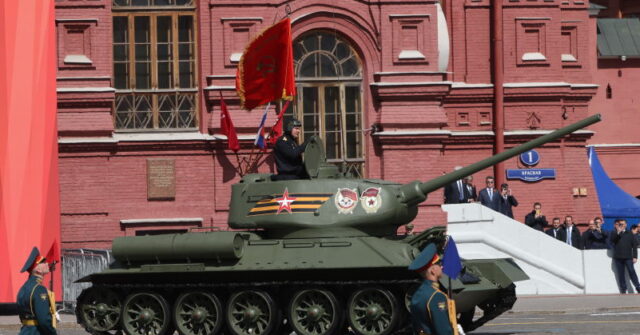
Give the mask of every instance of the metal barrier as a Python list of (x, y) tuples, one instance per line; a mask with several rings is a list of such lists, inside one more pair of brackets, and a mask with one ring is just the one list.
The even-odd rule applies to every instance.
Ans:
[(107, 268), (112, 261), (111, 250), (83, 249), (64, 249), (62, 252), (62, 274), (63, 296), (63, 309), (73, 312), (76, 305), (76, 300), (82, 290), (90, 286), (90, 283), (73, 283), (78, 279), (93, 273), (99, 272)]

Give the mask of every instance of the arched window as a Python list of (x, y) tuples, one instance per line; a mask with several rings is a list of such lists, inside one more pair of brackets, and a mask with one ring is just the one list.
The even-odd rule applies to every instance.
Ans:
[(304, 35), (294, 41), (294, 53), (297, 90), (297, 99), (289, 116), (295, 115), (303, 124), (303, 136), (318, 135), (325, 141), (327, 158), (330, 162), (340, 165), (344, 171), (359, 175), (363, 174), (364, 154), (362, 128), (362, 117), (363, 113), (361, 87), (362, 83), (362, 66), (357, 54), (347, 41), (330, 32), (315, 31)]

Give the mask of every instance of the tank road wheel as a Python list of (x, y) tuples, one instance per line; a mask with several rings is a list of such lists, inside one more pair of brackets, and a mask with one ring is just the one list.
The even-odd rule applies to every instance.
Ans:
[(341, 309), (335, 296), (332, 292), (325, 290), (313, 289), (301, 290), (294, 295), (289, 305), (288, 319), (291, 326), (297, 335), (319, 335), (334, 334), (341, 326), (342, 320)]
[(279, 314), (276, 306), (273, 300), (269, 294), (265, 292), (256, 290), (247, 290), (234, 293), (229, 299), (227, 304), (226, 319), (229, 330), (233, 335), (262, 335), (275, 333), (277, 327), (279, 322)]
[(393, 294), (385, 289), (369, 288), (355, 291), (348, 300), (348, 318), (349, 324), (355, 333), (361, 335), (386, 335), (393, 332), (398, 322), (400, 313), (397, 301)]
[(148, 292), (141, 292), (130, 295), (125, 301), (123, 305), (123, 311), (121, 320), (123, 329), (127, 335), (163, 335), (168, 332), (170, 313), (166, 300), (159, 294)]
[(121, 315), (121, 302), (120, 298), (113, 290), (97, 287), (92, 287), (83, 291), (78, 298), (76, 309), (76, 313), (79, 323), (82, 324), (87, 331), (92, 334), (100, 334), (114, 329), (118, 327), (118, 323)]
[(174, 306), (174, 317), (175, 327), (181, 335), (213, 335), (218, 333), (222, 324), (222, 308), (219, 300), (215, 295), (204, 292), (188, 292), (179, 296)]

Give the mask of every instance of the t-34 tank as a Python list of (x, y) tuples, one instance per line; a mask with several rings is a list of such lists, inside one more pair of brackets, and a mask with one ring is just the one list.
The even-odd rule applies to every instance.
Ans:
[[(397, 228), (412, 221), (418, 212), (417, 205), (426, 199), (427, 194), (451, 182), (599, 121), (596, 115), (461, 169), (423, 183), (416, 181), (404, 185), (381, 180), (348, 178), (341, 175), (335, 166), (326, 164), (320, 140), (311, 141), (305, 154), (306, 167), (311, 179), (273, 182), (268, 174), (250, 174), (233, 186), (228, 225), (234, 230), (117, 238), (113, 243), (113, 255), (116, 260), (107, 270), (80, 279), (93, 284), (78, 297), (76, 312), (79, 323), (93, 334), (124, 331), (128, 335), (166, 335), (176, 330), (184, 335), (232, 334), (237, 335), (288, 334), (292, 331), (300, 335), (351, 334), (381, 335), (406, 333), (409, 327), (406, 301), (419, 281), (417, 275), (407, 270), (407, 266), (427, 243), (436, 243), (441, 249), (446, 238), (446, 227), (436, 227), (410, 237), (396, 236)], [(529, 278), (510, 258), (489, 260), (463, 260), (464, 275), (451, 282), (460, 322), (468, 330), (474, 329), (511, 308), (516, 300), (514, 282)], [(447, 288), (448, 279), (440, 282)]]

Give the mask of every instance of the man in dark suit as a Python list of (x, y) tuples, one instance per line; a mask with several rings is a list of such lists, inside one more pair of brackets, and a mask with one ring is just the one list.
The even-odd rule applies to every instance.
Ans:
[(511, 190), (506, 182), (501, 185), (501, 193), (499, 199), (500, 199), (499, 212), (513, 219), (513, 214), (512, 207), (517, 207), (518, 203), (516, 199), (512, 194)]
[(613, 257), (615, 268), (617, 275), (619, 289), (622, 294), (627, 293), (627, 289), (625, 271), (625, 267), (629, 273), (629, 277), (636, 289), (636, 293), (640, 293), (640, 284), (633, 265), (637, 262), (638, 255), (637, 252), (638, 243), (632, 231), (626, 231), (626, 220), (622, 219), (617, 219), (614, 226), (615, 228), (611, 235), (611, 242), (614, 248)]
[(560, 222), (560, 218), (555, 216), (552, 220), (552, 227), (546, 230), (545, 233), (551, 237), (552, 237), (560, 241), (565, 242), (566, 240), (565, 232)]
[(583, 233), (582, 237), (583, 237), (582, 241), (584, 249), (608, 249), (608, 235), (606, 231), (603, 231), (601, 227), (602, 219), (598, 217), (594, 219), (589, 221), (589, 226), (588, 230)]
[(572, 216), (566, 216), (564, 221), (565, 229), (564, 227), (565, 235), (565, 242), (570, 245), (578, 249), (583, 249), (581, 236), (580, 232), (577, 228), (573, 223)]
[(482, 189), (479, 193), (479, 200), (481, 204), (495, 211), (499, 211), (500, 196), (495, 188), (495, 182), (493, 176), (487, 176), (486, 179), (486, 188)]
[[(450, 184), (445, 186), (444, 191), (444, 195), (445, 199), (444, 203), (447, 204), (468, 203), (468, 199), (465, 185), (462, 179), (460, 179)], [(454, 171), (463, 168), (458, 166), (454, 168)]]
[(477, 200), (477, 195), (476, 188), (473, 184), (473, 176), (468, 176), (464, 178), (467, 194), (468, 202), (476, 202)]
[(533, 207), (533, 211), (525, 216), (525, 223), (532, 228), (538, 230), (542, 232), (548, 225), (546, 218), (541, 211), (541, 202), (535, 202)]

